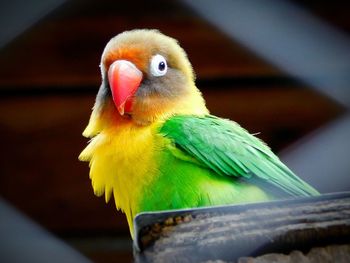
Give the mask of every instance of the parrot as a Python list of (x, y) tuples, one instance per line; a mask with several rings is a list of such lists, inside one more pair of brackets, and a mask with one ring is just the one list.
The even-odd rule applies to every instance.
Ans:
[(125, 212), (131, 235), (133, 237), (133, 218), (139, 213), (143, 212), (259, 202), (275, 200), (281, 198), (319, 196), (319, 192), (292, 172), (256, 134), (251, 134), (234, 121), (210, 115), (200, 90), (196, 87), (194, 71), (186, 53), (177, 40), (154, 29), (135, 29), (120, 33), (109, 41), (103, 50), (100, 66), (102, 82), (99, 88), (88, 124), (82, 134), (90, 140), (79, 156), (79, 160), (89, 162), (91, 183), (95, 195), (104, 196), (107, 203), (113, 195), (116, 208)]

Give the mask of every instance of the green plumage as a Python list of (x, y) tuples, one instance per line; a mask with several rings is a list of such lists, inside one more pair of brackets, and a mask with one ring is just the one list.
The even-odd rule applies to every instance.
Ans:
[(166, 139), (166, 146), (160, 155), (159, 162), (159, 174), (151, 187), (152, 191), (146, 191), (144, 198), (140, 205), (140, 211), (158, 210), (236, 203), (244, 203), (268, 200), (282, 197), (319, 195), (317, 191), (299, 178), (283, 164), (267, 145), (234, 122), (208, 115), (204, 117), (190, 116), (174, 116), (164, 123), (159, 130), (159, 134)]

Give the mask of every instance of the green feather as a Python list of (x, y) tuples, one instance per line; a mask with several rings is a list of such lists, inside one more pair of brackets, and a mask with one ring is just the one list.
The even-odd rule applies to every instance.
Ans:
[(317, 191), (299, 178), (281, 162), (277, 156), (272, 152), (266, 144), (256, 137), (250, 134), (236, 123), (231, 121), (209, 115), (204, 117), (192, 116), (175, 116), (166, 121), (160, 129), (160, 133), (171, 140), (176, 147), (192, 157), (200, 163), (220, 176), (227, 176), (232, 177), (232, 181), (236, 178), (241, 178), (249, 182), (250, 179), (259, 179), (278, 188), (288, 194), (294, 196), (300, 196), (319, 195)]

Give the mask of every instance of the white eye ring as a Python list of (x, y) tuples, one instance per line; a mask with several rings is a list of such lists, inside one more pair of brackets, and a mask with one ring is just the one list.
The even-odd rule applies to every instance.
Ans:
[(151, 60), (150, 67), (150, 73), (154, 76), (156, 77), (163, 76), (167, 73), (167, 65), (166, 61), (164, 57), (158, 54), (154, 56), (153, 56)]

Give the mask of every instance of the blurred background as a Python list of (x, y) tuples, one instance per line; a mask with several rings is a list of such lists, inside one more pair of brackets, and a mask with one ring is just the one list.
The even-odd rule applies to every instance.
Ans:
[[(275, 152), (280, 153), (284, 161), (303, 178), (324, 193), (350, 189), (350, 183), (348, 179), (350, 146), (349, 141), (350, 127), (348, 118), (350, 71), (350, 50), (349, 39), (350, 27), (349, 4), (345, 1), (271, 1), (222, 1), (156, 0), (148, 1), (46, 0), (25, 1), (14, 0), (0, 5), (0, 133), (1, 137), (0, 172), (0, 199), (14, 207), (70, 246), (72, 246), (94, 262), (132, 262), (132, 248), (125, 216), (115, 210), (113, 201), (106, 205), (103, 198), (95, 198), (90, 184), (88, 164), (79, 162), (77, 157), (88, 141), (81, 134), (88, 120), (100, 82), (99, 61), (104, 47), (110, 38), (123, 31), (136, 28), (155, 28), (176, 39), (187, 52), (197, 75), (197, 85), (202, 91), (212, 114), (234, 120), (267, 142)], [(0, 217), (5, 218), (5, 210), (0, 210)]]

